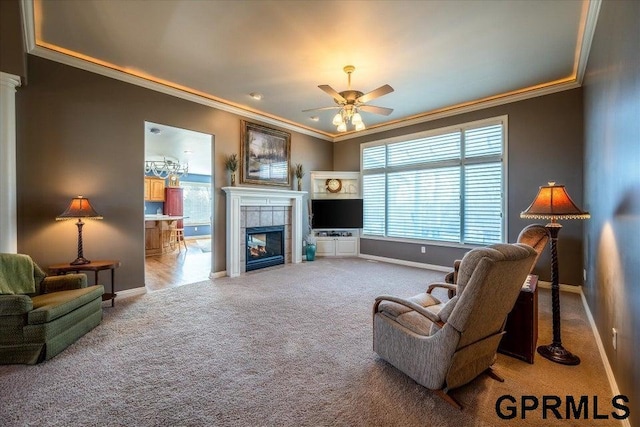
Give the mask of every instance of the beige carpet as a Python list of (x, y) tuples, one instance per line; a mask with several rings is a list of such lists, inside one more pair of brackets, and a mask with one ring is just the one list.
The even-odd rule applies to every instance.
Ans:
[[(500, 420), (494, 411), (496, 398), (508, 393), (519, 399), (524, 395), (599, 396), (599, 412), (610, 412), (611, 392), (578, 296), (562, 295), (564, 343), (584, 360), (576, 367), (561, 366), (537, 357), (534, 366), (500, 354), (496, 369), (507, 378), (503, 384), (483, 376), (452, 393), (466, 408), (459, 412), (379, 358), (371, 347), (371, 309), (375, 295), (389, 293), (408, 297), (424, 290), (429, 282), (443, 277), (442, 273), (357, 259), (319, 259), (315, 261), (253, 272), (234, 279), (224, 278), (117, 300), (115, 308), (105, 308), (103, 323), (55, 358), (38, 366), (0, 366), (0, 426), (387, 426), (620, 425), (612, 420), (578, 421), (542, 419), (540, 411), (511, 421)], [(540, 294), (540, 342), (550, 340), (548, 290)]]

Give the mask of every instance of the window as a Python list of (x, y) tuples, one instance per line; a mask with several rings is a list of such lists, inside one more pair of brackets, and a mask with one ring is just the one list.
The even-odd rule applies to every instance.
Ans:
[(212, 199), (210, 183), (192, 182), (186, 182), (182, 181), (181, 185), (183, 189), (183, 213), (185, 217), (184, 224), (186, 226), (204, 225), (211, 224), (211, 218), (212, 214), (211, 209)]
[(505, 185), (505, 131), (506, 117), (502, 117), (403, 137), (403, 140), (396, 139), (363, 144), (361, 151), (362, 185), (364, 204), (364, 235), (394, 238), (418, 239), (467, 244), (488, 244), (502, 242), (504, 237)]

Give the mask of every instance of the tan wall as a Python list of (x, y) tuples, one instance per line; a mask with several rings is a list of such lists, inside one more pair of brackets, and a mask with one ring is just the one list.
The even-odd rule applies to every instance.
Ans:
[[(19, 88), (16, 99), (17, 121), (18, 252), (31, 254), (42, 266), (75, 259), (77, 230), (72, 221), (55, 221), (74, 195), (85, 195), (104, 217), (104, 221), (87, 221), (83, 231), (85, 257), (92, 259), (121, 259), (122, 266), (115, 275), (118, 290), (144, 286), (143, 174), (144, 156), (144, 122), (149, 121), (210, 134), (215, 137), (214, 163), (215, 211), (214, 236), (214, 271), (225, 271), (225, 198), (221, 187), (228, 185), (228, 175), (223, 165), (223, 158), (230, 153), (240, 153), (240, 117), (223, 111), (166, 95), (109, 78), (29, 55), (29, 85)], [(291, 149), (291, 163), (302, 163), (307, 171), (332, 169), (333, 143), (292, 132)], [(309, 188), (308, 174), (304, 180), (304, 190)]]
[[(519, 213), (527, 208), (537, 193), (538, 187), (552, 180), (565, 185), (573, 200), (581, 207), (583, 188), (583, 146), (582, 89), (576, 89), (459, 115), (337, 143), (334, 150), (334, 166), (336, 170), (359, 170), (360, 143), (372, 141), (504, 115), (508, 115), (508, 241), (514, 242), (522, 228), (537, 221), (520, 219)], [(467, 250), (427, 245), (427, 254), (420, 253), (420, 244), (389, 242), (368, 239), (362, 241), (360, 250), (364, 253), (438, 265), (448, 265), (451, 259), (462, 256)], [(558, 244), (561, 283), (582, 285), (582, 239), (583, 223), (579, 221), (566, 221), (563, 225)], [(542, 256), (535, 271), (544, 280), (550, 281), (550, 255), (548, 249)]]
[(26, 76), (26, 56), (25, 58), (21, 22), (21, 15), (19, 2), (15, 0), (1, 0), (0, 5), (0, 71), (19, 76), (24, 80)]
[[(585, 78), (585, 138), (586, 152), (585, 171), (586, 207), (592, 215), (586, 226), (586, 251), (587, 279), (584, 291), (621, 393), (629, 396), (631, 408), (640, 408), (640, 319), (640, 60), (640, 2), (634, 1), (602, 2)], [(630, 419), (633, 426), (640, 426), (640, 414), (637, 409), (631, 411)], [(618, 330), (617, 350), (614, 350), (611, 337), (613, 327)]]

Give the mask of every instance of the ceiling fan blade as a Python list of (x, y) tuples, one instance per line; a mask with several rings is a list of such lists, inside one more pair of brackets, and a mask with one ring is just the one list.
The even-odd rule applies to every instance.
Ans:
[(337, 105), (336, 106), (324, 107), (314, 108), (310, 109), (302, 110), (302, 112), (306, 112), (323, 110), (338, 109), (339, 109), (342, 107)]
[(328, 85), (319, 85), (318, 87), (325, 92), (334, 98), (335, 100), (339, 102), (346, 103), (347, 101), (346, 99), (342, 97), (339, 93)]
[(391, 86), (387, 84), (376, 89), (358, 98), (355, 102), (364, 103), (387, 94), (392, 92), (395, 90)]
[(369, 105), (363, 105), (357, 108), (359, 109), (359, 110), (371, 113), (383, 115), (387, 116), (391, 114), (393, 111), (393, 109), (384, 107), (373, 106)]

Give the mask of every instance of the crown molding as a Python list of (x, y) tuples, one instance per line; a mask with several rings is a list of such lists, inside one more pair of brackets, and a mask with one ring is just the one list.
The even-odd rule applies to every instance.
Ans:
[(578, 82), (573, 80), (556, 83), (552, 83), (542, 87), (538, 87), (534, 89), (527, 89), (511, 94), (500, 95), (486, 99), (471, 102), (425, 113), (393, 122), (377, 127), (373, 127), (354, 133), (347, 135), (334, 137), (334, 142), (339, 142), (362, 136), (373, 134), (414, 125), (474, 111), (480, 110), (502, 105), (576, 88), (582, 86)]
[(247, 109), (189, 91), (188, 88), (182, 89), (148, 79), (46, 47), (37, 44), (36, 38), (33, 0), (21, 0), (25, 46), (27, 53), (152, 90), (228, 112), (243, 117), (335, 143), (436, 120), (461, 114), (551, 94), (580, 87), (583, 80), (594, 35), (602, 0), (586, 0), (583, 10), (582, 24), (578, 36), (573, 76), (561, 80), (542, 84), (510, 93), (498, 95), (423, 113), (372, 127), (358, 132), (352, 131), (345, 134), (326, 133), (288, 121), (278, 117)]
[(268, 116), (196, 94), (137, 76), (89, 61), (58, 52), (48, 48), (37, 45), (27, 53), (43, 58), (101, 75), (172, 96), (221, 110), (250, 119), (321, 139), (329, 141), (334, 140), (329, 135), (293, 124), (280, 119)]
[(575, 72), (577, 82), (582, 85), (594, 36), (602, 0), (590, 0), (583, 11), (586, 15), (582, 21), (583, 25), (580, 32), (578, 42), (579, 50), (578, 48), (579, 54), (576, 60), (576, 68)]

